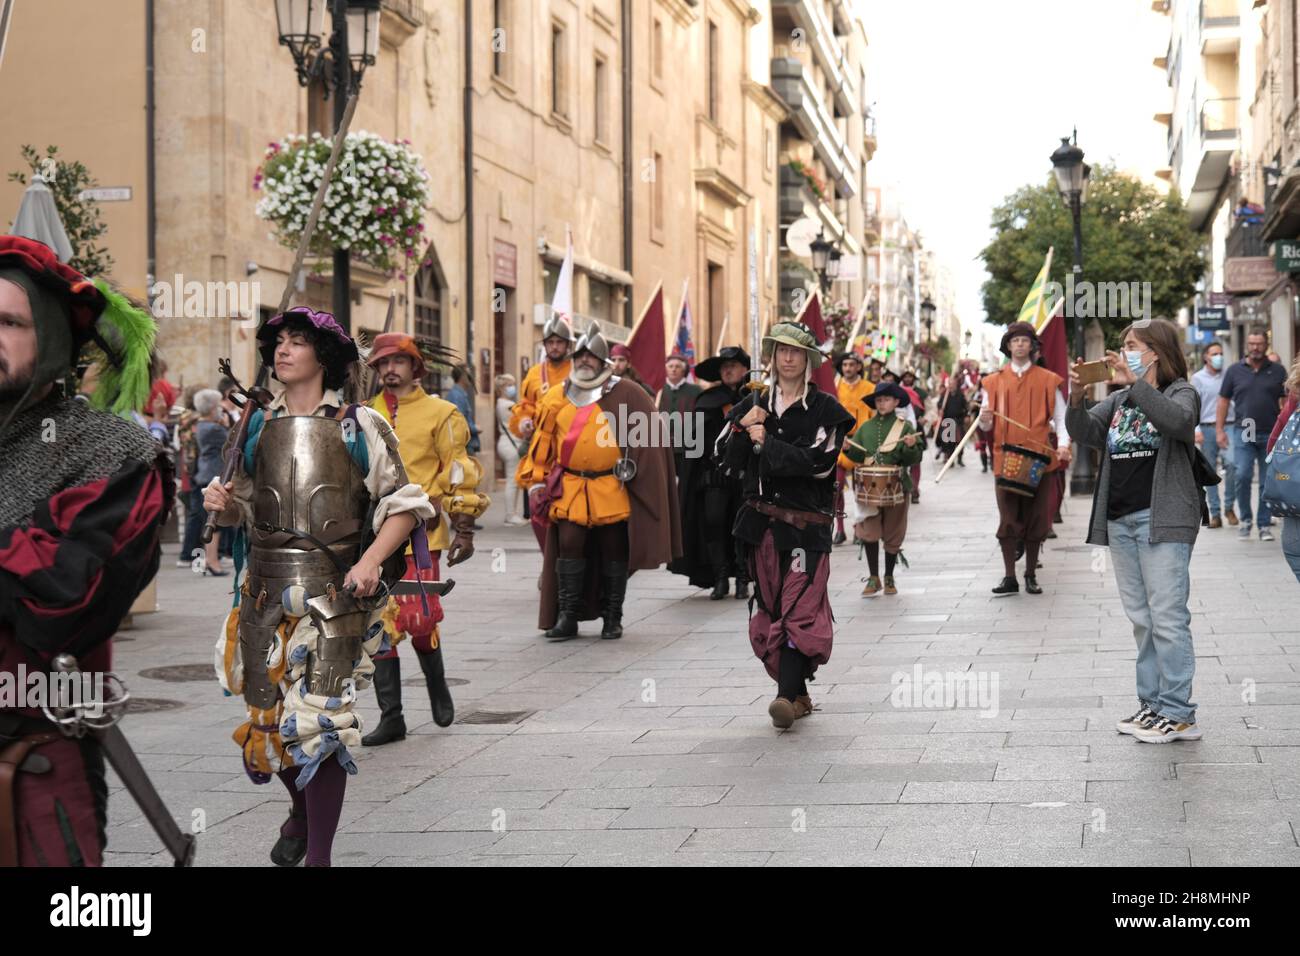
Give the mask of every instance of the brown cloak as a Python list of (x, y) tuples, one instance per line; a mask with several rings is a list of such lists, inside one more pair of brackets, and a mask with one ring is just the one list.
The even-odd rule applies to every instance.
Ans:
[[(682, 555), (680, 518), (672, 447), (633, 446), (625, 449), (625, 453), (636, 465), (636, 476), (625, 485), (629, 498), (631, 512), (627, 524), (629, 551), (629, 573), (658, 568)], [(615, 428), (615, 437), (635, 430), (628, 424), (626, 433), (619, 425), (624, 411), (632, 413), (647, 424), (642, 434), (648, 431), (658, 414), (654, 400), (639, 386), (626, 379), (618, 379), (597, 403)], [(544, 550), (538, 625), (542, 630), (554, 626), (558, 611), (558, 586), (555, 564), (558, 545), (556, 528), (553, 522), (548, 528)], [(579, 612), (579, 620), (591, 620), (602, 616), (600, 563), (592, 542), (588, 549), (587, 578), (584, 603)], [(654, 437), (663, 437), (656, 429)]]

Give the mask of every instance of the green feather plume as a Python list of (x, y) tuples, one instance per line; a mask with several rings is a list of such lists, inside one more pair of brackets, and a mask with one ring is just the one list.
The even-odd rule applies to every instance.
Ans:
[(136, 307), (101, 278), (95, 278), (94, 283), (107, 300), (107, 306), (97, 321), (97, 331), (113, 352), (112, 356), (106, 355), (101, 348), (93, 348), (99, 368), (98, 383), (92, 398), (92, 406), (124, 416), (142, 408), (148, 397), (151, 385), (150, 367), (157, 329), (154, 319), (145, 311)]

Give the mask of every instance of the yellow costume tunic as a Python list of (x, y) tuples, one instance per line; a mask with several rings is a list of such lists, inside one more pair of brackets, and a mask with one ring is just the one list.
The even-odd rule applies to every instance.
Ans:
[(369, 406), (393, 426), (399, 440), (399, 453), (410, 481), (420, 486), (440, 510), (440, 516), (428, 526), (428, 543), (431, 551), (445, 550), (451, 542), (445, 514), (464, 514), (476, 518), (487, 509), (491, 499), (477, 489), (482, 473), (479, 463), (467, 451), (469, 428), (465, 419), (452, 403), (428, 394), (417, 384), (410, 393), (399, 398), (396, 422), (391, 419), (383, 391), (369, 402)]
[[(562, 480), (562, 494), (550, 505), (551, 520), (565, 520), (588, 527), (611, 524), (629, 519), (630, 503), (624, 484), (611, 474), (589, 479), (566, 472)], [(579, 410), (567, 397), (561, 384), (557, 383), (542, 399), (537, 410), (536, 429), (528, 454), (521, 460), (518, 474), (526, 479), (520, 483), (530, 486), (544, 483), (559, 458), (562, 445)], [(614, 439), (614, 425), (597, 406), (583, 427), (567, 467), (573, 471), (601, 472), (611, 470), (622, 454)], [(604, 447), (597, 438), (603, 429), (606, 433)]]
[[(519, 389), (519, 400), (512, 408), (508, 429), (517, 437), (528, 438), (523, 429), (524, 422), (536, 422), (540, 400), (552, 387), (561, 385), (569, 376), (573, 364), (569, 357), (558, 363), (551, 362), (548, 358), (528, 370)], [(525, 488), (532, 484), (525, 470), (527, 459), (524, 455), (520, 460), (516, 470), (515, 480), (518, 485)]]
[[(854, 423), (848, 434), (853, 437), (865, 422), (874, 417), (874, 412), (863, 400), (875, 392), (875, 385), (863, 375), (857, 382), (851, 384), (841, 379), (837, 386), (838, 401), (842, 407), (855, 417)], [(839, 466), (847, 471), (852, 472), (855, 463), (841, 453), (838, 462)]]

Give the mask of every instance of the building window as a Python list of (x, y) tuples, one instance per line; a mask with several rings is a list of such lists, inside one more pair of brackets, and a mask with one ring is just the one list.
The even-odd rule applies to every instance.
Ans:
[(653, 234), (657, 235), (661, 234), (664, 227), (664, 212), (663, 177), (662, 173), (663, 155), (656, 151), (653, 155), (651, 186), (651, 221)]
[(770, 173), (773, 171), (775, 162), (775, 142), (772, 128), (770, 126), (764, 128), (764, 167), (766, 172)]
[(567, 77), (568, 69), (564, 25), (553, 22), (551, 30), (551, 108), (553, 113), (562, 117), (568, 117), (567, 102)]
[[(434, 344), (442, 344), (441, 307), (444, 288), (434, 264), (430, 262), (422, 266), (415, 276), (414, 291), (414, 334)], [(422, 384), (427, 391), (434, 392), (442, 389), (441, 374), (432, 370), (422, 379)]]
[(593, 133), (595, 141), (599, 143), (608, 143), (608, 98), (607, 79), (608, 71), (606, 62), (604, 58), (597, 56), (594, 62), (593, 93), (594, 101), (593, 106), (594, 128)]
[(509, 6), (510, 0), (493, 0), (493, 20), (494, 26), (492, 39), (493, 61), (493, 72), (496, 77), (503, 79), (508, 79), (508, 54)]
[(613, 321), (613, 286), (597, 280), (589, 276), (587, 280), (588, 290), (588, 296), (587, 315), (606, 321)]
[(708, 25), (708, 88), (707, 92), (708, 100), (708, 118), (715, 123), (719, 123), (719, 58), (720, 54), (719, 43), (719, 32), (716, 22), (710, 21)]
[(659, 18), (654, 18), (652, 24), (651, 47), (651, 71), (652, 79), (657, 82), (662, 82), (663, 78), (663, 24)]

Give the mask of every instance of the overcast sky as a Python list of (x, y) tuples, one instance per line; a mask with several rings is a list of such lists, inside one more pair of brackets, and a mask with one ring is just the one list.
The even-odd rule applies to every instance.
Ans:
[(899, 187), (905, 218), (955, 271), (960, 321), (969, 328), (984, 321), (979, 288), (987, 276), (977, 255), (991, 237), (990, 212), (1004, 197), (1026, 183), (1041, 182), (1050, 170), (1050, 154), (1074, 125), (1089, 163), (1110, 160), (1152, 182), (1154, 170), (1166, 164), (1164, 128), (1153, 120), (1153, 113), (1170, 110), (1170, 91), (1152, 59), (1166, 51), (1169, 18), (1151, 11), (1149, 0), (999, 0), (991, 4), (965, 0), (857, 0), (868, 34), (868, 99), (876, 103), (879, 148), (867, 171), (872, 184)]

